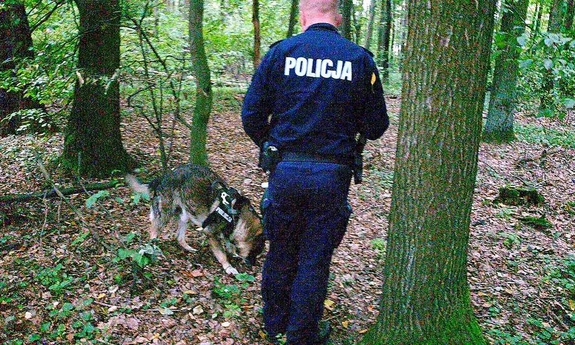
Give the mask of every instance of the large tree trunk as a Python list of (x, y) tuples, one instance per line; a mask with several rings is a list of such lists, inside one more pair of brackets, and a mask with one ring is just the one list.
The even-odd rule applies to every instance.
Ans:
[(409, 23), (404, 62), (402, 100), (386, 256), (383, 272), (384, 282), (378, 321), (363, 340), (363, 344), (470, 344), (482, 344), (486, 343), (472, 310), (467, 275), (467, 263), (470, 217), (480, 141), (482, 114), (492, 35), (495, 0), (476, 1), (442, 0), (433, 2), (410, 1), (408, 9)]
[(212, 107), (213, 97), (211, 86), (211, 77), (204, 45), (203, 30), (203, 24), (204, 0), (191, 0), (189, 14), (189, 31), (190, 47), (196, 82), (196, 101), (191, 132), (190, 155), (190, 162), (202, 165), (208, 165), (208, 160), (206, 148), (207, 134), (207, 126)]
[(294, 34), (296, 22), (297, 21), (298, 9), (299, 0), (292, 0), (291, 3), (290, 14), (288, 26), (288, 30), (286, 36), (286, 38), (292, 37)]
[(389, 79), (389, 61), (391, 38), (391, 26), (392, 22), (391, 11), (391, 0), (382, 0), (381, 9), (381, 13), (379, 30), (378, 39), (378, 63), (382, 69), (381, 77), (384, 82), (387, 83)]
[(507, 0), (506, 5), (507, 9), (503, 11), (501, 22), (501, 34), (505, 35), (505, 45), (501, 50), (497, 56), (494, 69), (492, 87), (488, 113), (483, 135), (483, 139), (488, 142), (511, 142), (514, 138), (514, 129), (513, 125), (516, 102), (516, 90), (519, 67), (519, 47), (517, 39), (524, 31), (529, 0)]
[[(0, 8), (0, 72), (8, 72), (12, 78), (16, 79), (16, 71), (20, 60), (28, 58), (34, 58), (32, 39), (28, 20), (23, 3), (13, 2), (6, 3), (2, 2), (3, 7)], [(27, 109), (40, 109), (44, 111), (43, 107), (36, 101), (24, 96), (25, 90), (11, 91), (0, 88), (0, 121), (17, 111)], [(19, 117), (13, 117), (8, 121), (0, 122), (0, 136), (16, 133), (22, 122)], [(43, 129), (32, 126), (31, 130), (38, 131)], [(14, 80), (14, 84), (18, 84), (18, 80)]]
[(118, 0), (76, 0), (80, 16), (80, 33), (78, 67), (78, 79), (75, 86), (73, 106), (65, 132), (64, 152), (61, 158), (65, 165), (81, 175), (94, 176), (106, 176), (115, 171), (128, 171), (135, 166), (134, 160), (128, 155), (123, 146), (120, 129), (119, 84), (117, 80), (117, 73), (120, 63), (120, 20), (121, 14)]

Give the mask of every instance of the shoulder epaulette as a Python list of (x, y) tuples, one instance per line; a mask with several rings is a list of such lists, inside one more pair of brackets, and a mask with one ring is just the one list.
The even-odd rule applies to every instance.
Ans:
[(368, 49), (364, 47), (361, 47), (372, 57), (374, 57), (374, 54)]

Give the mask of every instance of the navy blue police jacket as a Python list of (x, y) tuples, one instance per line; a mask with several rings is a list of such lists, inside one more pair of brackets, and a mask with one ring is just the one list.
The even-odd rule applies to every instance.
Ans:
[(389, 126), (389, 122), (380, 79), (371, 53), (341, 36), (333, 25), (325, 23), (310, 25), (305, 32), (272, 45), (254, 74), (243, 103), (242, 121), (245, 132), (259, 146), (266, 140), (283, 152), (289, 152), (340, 157), (344, 159), (353, 157), (356, 133), (361, 133), (371, 140), (379, 138)]

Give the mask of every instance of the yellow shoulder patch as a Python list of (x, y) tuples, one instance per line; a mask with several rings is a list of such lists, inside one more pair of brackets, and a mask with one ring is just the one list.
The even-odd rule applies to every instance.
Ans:
[(371, 80), (371, 85), (373, 86), (375, 83), (377, 79), (376, 75), (374, 74), (376, 73), (372, 73)]

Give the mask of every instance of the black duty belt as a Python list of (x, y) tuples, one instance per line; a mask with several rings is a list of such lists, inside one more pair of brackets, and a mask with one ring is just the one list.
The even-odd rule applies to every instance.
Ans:
[(308, 162), (327, 163), (331, 163), (343, 165), (352, 165), (354, 159), (340, 156), (328, 155), (323, 155), (306, 153), (294, 152), (281, 152), (281, 161), (292, 162)]

